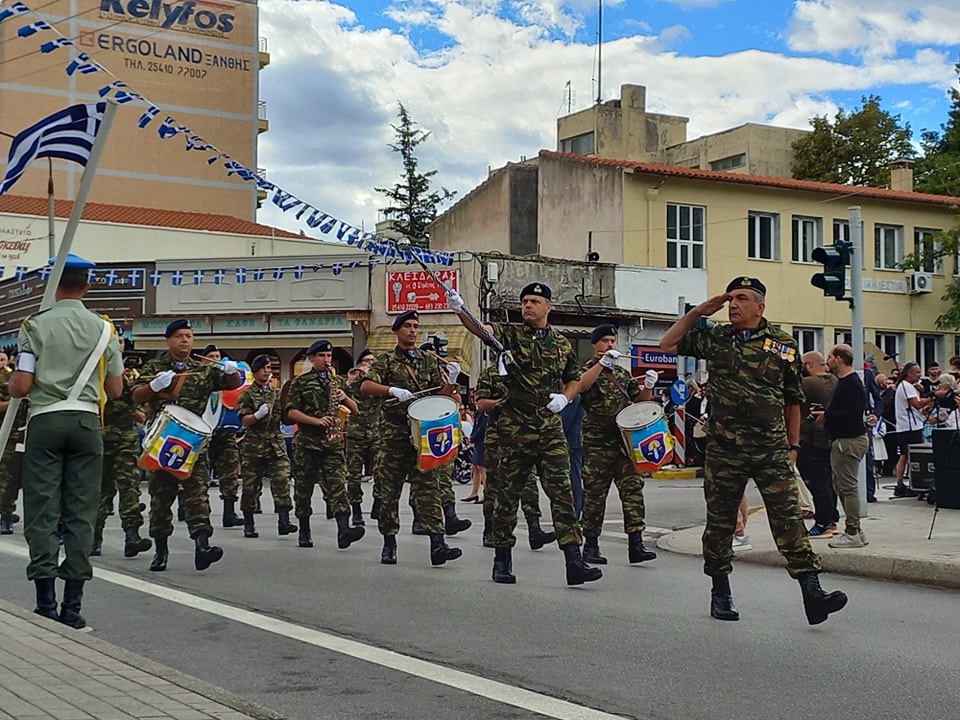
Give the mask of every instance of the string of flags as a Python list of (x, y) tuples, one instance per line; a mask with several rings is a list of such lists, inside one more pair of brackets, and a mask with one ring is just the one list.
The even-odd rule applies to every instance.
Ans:
[[(208, 165), (220, 164), (228, 177), (235, 177), (241, 181), (255, 183), (258, 189), (266, 193), (270, 201), (284, 213), (292, 213), (294, 218), (320, 237), (311, 237), (323, 242), (354, 247), (371, 254), (388, 264), (421, 262), (449, 266), (454, 264), (454, 253), (433, 251), (416, 247), (398, 248), (394, 240), (379, 237), (336, 218), (290, 193), (244, 165), (180, 123), (172, 116), (164, 114), (165, 119), (157, 127), (157, 134), (163, 141), (183, 134), (186, 152), (197, 151), (209, 153)], [(29, 38), (37, 35), (43, 40), (44, 33), (55, 32), (59, 38), (42, 42), (39, 46), (40, 52), (46, 54), (68, 49), (72, 58), (65, 68), (66, 74), (70, 77), (103, 73), (115, 79), (97, 91), (101, 99), (110, 96), (120, 105), (136, 102), (144, 104), (147, 108), (137, 119), (137, 128), (146, 129), (161, 115), (162, 108), (131, 88), (108, 69), (79, 50), (73, 41), (45, 20), (39, 19), (17, 29), (19, 38)], [(28, 14), (40, 16), (21, 0), (17, 1), (0, 10), (0, 23), (15, 17)]]

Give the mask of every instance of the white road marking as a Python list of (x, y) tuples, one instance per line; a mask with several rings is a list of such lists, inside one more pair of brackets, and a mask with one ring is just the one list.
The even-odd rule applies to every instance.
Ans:
[[(559, 720), (628, 720), (623, 716), (612, 714), (492, 680), (388, 650), (371, 646), (268, 616), (101, 568), (94, 568), (94, 575), (99, 579), (213, 615), (221, 619), (226, 618), (262, 630), (450, 687), (487, 699), (506, 704)], [(5, 541), (0, 541), (0, 551), (24, 558), (29, 557), (27, 549)]]

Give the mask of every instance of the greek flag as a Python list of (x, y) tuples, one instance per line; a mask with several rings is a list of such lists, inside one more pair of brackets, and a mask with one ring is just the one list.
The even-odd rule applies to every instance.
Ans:
[(61, 47), (72, 45), (74, 44), (69, 38), (59, 38), (55, 40), (45, 42), (40, 47), (41, 53), (49, 53)]
[(273, 278), (276, 280), (282, 279), (284, 274), (284, 268), (278, 268), (273, 269)]
[(117, 283), (118, 277), (118, 271), (114, 268), (110, 268), (104, 275), (104, 279), (107, 286), (112, 286)]
[(15, 276), (18, 281), (22, 281), (26, 279), (28, 274), (28, 268), (24, 266), (17, 266), (15, 272)]
[(133, 287), (138, 287), (140, 282), (142, 271), (138, 269), (133, 269), (128, 272), (127, 280), (129, 285)]
[(262, 281), (264, 277), (264, 271), (262, 268), (258, 268), (253, 271), (253, 280), (256, 282)]
[(52, 269), (50, 266), (45, 266), (38, 269), (37, 272), (38, 278), (44, 281), (48, 280)]
[(224, 269), (216, 269), (214, 273), (214, 281), (215, 285), (221, 285), (224, 279), (226, 274)]
[(146, 127), (158, 114), (160, 109), (156, 105), (152, 105), (140, 116), (138, 123), (138, 127), (142, 129)]
[(162, 277), (162, 271), (158, 270), (154, 270), (150, 272), (149, 278), (151, 286), (156, 287), (160, 285)]
[(143, 96), (135, 92), (120, 89), (115, 93), (114, 98), (118, 104), (125, 104), (138, 99), (144, 99)]
[(0, 10), (0, 22), (12, 17), (27, 13), (31, 10), (23, 2), (15, 2), (8, 8)]
[(235, 272), (236, 274), (236, 279), (238, 284), (243, 284), (246, 282), (247, 272), (246, 268), (236, 268)]
[(295, 280), (302, 280), (304, 273), (304, 265), (298, 265), (293, 267), (293, 274)]
[(205, 275), (205, 271), (201, 269), (194, 270), (194, 276), (193, 281), (196, 286), (202, 284)]
[(254, 180), (254, 174), (239, 162), (232, 160), (224, 163), (224, 167), (228, 170), (227, 175), (228, 177), (236, 173), (242, 180), (247, 181)]
[(17, 36), (24, 38), (31, 36), (39, 31), (51, 30), (53, 29), (45, 20), (39, 20), (35, 22), (24, 26), (18, 29)]
[(171, 274), (171, 281), (172, 285), (177, 286), (182, 285), (183, 279), (183, 271), (178, 269), (179, 270), (174, 270)]
[(21, 132), (13, 141), (10, 148), (5, 176), (0, 183), (0, 196), (8, 191), (22, 175), (33, 160), (43, 157), (57, 158), (75, 162), (85, 167), (106, 108), (106, 103), (92, 103), (72, 106), (53, 114)]
[(190, 133), (190, 129), (181, 124), (175, 124), (176, 122), (174, 118), (168, 116), (166, 118), (158, 129), (158, 133), (161, 139), (166, 139), (180, 133)]
[(80, 53), (77, 57), (73, 59), (66, 69), (67, 76), (72, 76), (78, 72), (81, 74), (90, 74), (104, 70), (99, 64), (94, 61), (85, 53)]

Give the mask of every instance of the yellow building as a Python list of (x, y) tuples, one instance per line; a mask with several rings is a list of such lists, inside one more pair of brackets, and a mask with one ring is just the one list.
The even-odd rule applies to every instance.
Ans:
[[(269, 61), (264, 41), (258, 36), (257, 2), (204, 0), (62, 0), (40, 3), (24, 0), (35, 12), (8, 18), (0, 27), (0, 130), (13, 135), (55, 111), (71, 105), (99, 100), (98, 90), (118, 79), (160, 108), (160, 114), (142, 130), (137, 122), (148, 106), (139, 100), (121, 105), (109, 137), (90, 196), (91, 201), (169, 209), (221, 213), (252, 221), (257, 205), (256, 186), (228, 176), (221, 163), (207, 165), (207, 153), (185, 151), (185, 134), (162, 140), (156, 131), (167, 114), (251, 170), (257, 166), (257, 136), (268, 127), (265, 104), (259, 101), (259, 72)], [(74, 163), (53, 161), (56, 196), (60, 199), (74, 199), (82, 168)], [(35, 162), (14, 188), (18, 194), (37, 197), (47, 195), (47, 164)], [(81, 52), (111, 72), (66, 74), (66, 67)], [(17, 30), (41, 19), (55, 28), (19, 38)], [(64, 36), (74, 44), (41, 53), (40, 45)], [(0, 171), (5, 170), (6, 142), (0, 145)]]

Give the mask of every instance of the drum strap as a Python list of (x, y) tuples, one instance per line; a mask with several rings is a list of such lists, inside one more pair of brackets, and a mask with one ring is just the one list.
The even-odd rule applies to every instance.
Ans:
[(411, 366), (403, 362), (403, 366), (406, 370), (415, 384), (418, 391), (422, 391), (422, 386), (413, 370)]
[(615, 373), (612, 370), (606, 369), (602, 371), (604, 375), (608, 377), (621, 392), (625, 397), (629, 403), (633, 403), (633, 398), (631, 398), (625, 387), (623, 385), (616, 377)]

